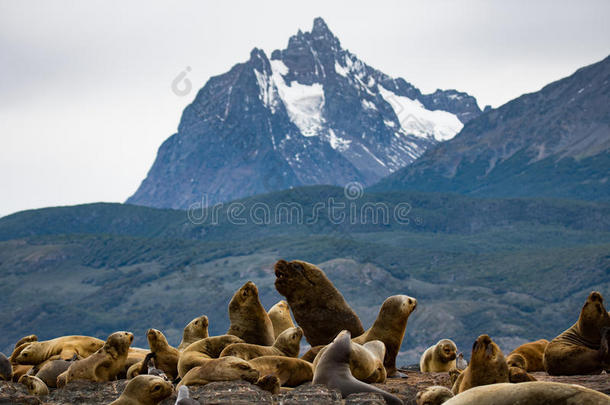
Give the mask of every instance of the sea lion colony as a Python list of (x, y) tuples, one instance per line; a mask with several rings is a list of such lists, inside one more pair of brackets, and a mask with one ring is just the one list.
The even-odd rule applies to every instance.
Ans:
[[(397, 375), (396, 357), (403, 340), (409, 316), (417, 306), (417, 299), (403, 295), (392, 296), (385, 300), (373, 325), (365, 331), (357, 315), (320, 268), (302, 261), (279, 261), (275, 264), (276, 290), (286, 298), (268, 312), (261, 306), (256, 285), (249, 281), (235, 293), (228, 306), (230, 325), (226, 335), (208, 337), (209, 320), (205, 315), (194, 319), (185, 327), (181, 344), (176, 349), (168, 343), (162, 331), (150, 328), (146, 334), (150, 350), (131, 347), (133, 333), (120, 331), (112, 333), (105, 341), (86, 336), (65, 336), (40, 342), (35, 334), (18, 340), (10, 357), (0, 354), (0, 379), (22, 382), (32, 394), (46, 396), (51, 388), (60, 388), (74, 380), (107, 381), (123, 378), (129, 379), (123, 393), (112, 403), (134, 405), (157, 404), (178, 390), (178, 403), (198, 403), (189, 398), (188, 385), (204, 385), (214, 381), (246, 380), (272, 393), (311, 381), (340, 391), (343, 396), (360, 392), (377, 392), (390, 404), (401, 404), (401, 399), (372, 385)], [(422, 372), (449, 372), (453, 385), (451, 391), (445, 387), (429, 387), (417, 394), (417, 404), (469, 403), (471, 397), (482, 403), (495, 403), (494, 398), (500, 396), (509, 403), (512, 397), (526, 404), (540, 403), (540, 397), (552, 403), (562, 396), (578, 395), (593, 404), (610, 403), (610, 396), (566, 384), (536, 382), (527, 372), (544, 371), (554, 375), (591, 374), (610, 369), (610, 317), (599, 292), (592, 292), (588, 296), (575, 324), (551, 341), (541, 340), (520, 346), (506, 357), (491, 338), (484, 334), (476, 339), (472, 348), (470, 364), (465, 365), (454, 342), (444, 338), (422, 353), (420, 364)], [(313, 347), (298, 359), (300, 341), (303, 336)], [(292, 322), (290, 310), (296, 322)]]

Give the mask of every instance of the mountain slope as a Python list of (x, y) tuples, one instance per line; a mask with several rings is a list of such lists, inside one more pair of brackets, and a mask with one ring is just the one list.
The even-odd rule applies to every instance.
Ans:
[(467, 123), (461, 132), (451, 140), (430, 149), (412, 165), (394, 173), (373, 186), (371, 190), (411, 190), (453, 192), (485, 196), (546, 196), (591, 199), (610, 199), (610, 95), (610, 56), (601, 61), (580, 69), (571, 76), (550, 84), (538, 92), (524, 95), (494, 110), (488, 111)]
[(273, 51), (270, 60), (262, 50), (254, 49), (248, 61), (236, 65), (227, 73), (211, 78), (184, 112), (177, 132), (161, 145), (156, 159), (146, 178), (128, 203), (165, 208), (188, 208), (191, 204), (201, 202), (204, 195), (209, 204), (302, 185), (325, 184), (343, 185), (353, 180), (368, 185), (412, 162), (430, 146), (454, 136), (466, 122), (480, 114), (476, 99), (466, 94), (451, 90), (424, 95), (415, 87), (402, 79), (394, 79), (367, 65), (350, 52), (341, 48), (340, 43), (321, 18), (316, 18), (311, 32), (299, 32), (290, 39), (286, 49)]

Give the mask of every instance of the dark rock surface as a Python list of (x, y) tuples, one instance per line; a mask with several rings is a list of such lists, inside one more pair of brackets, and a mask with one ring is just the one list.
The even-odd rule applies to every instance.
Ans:
[[(343, 400), (339, 392), (331, 390), (321, 385), (304, 384), (293, 389), (283, 388), (279, 395), (272, 395), (247, 382), (237, 381), (235, 382), (219, 382), (197, 387), (190, 387), (191, 397), (203, 404), (250, 404), (254, 403), (269, 404), (357, 404), (380, 405), (384, 404), (382, 397), (375, 393), (367, 393), (353, 394)], [(46, 404), (50, 405), (69, 404), (108, 404), (119, 397), (126, 384), (125, 380), (105, 383), (74, 382), (62, 389), (52, 389), (47, 397), (37, 397), (29, 395), (25, 387), (19, 384), (0, 381), (0, 405), (9, 404)], [(415, 397), (418, 391), (433, 385), (449, 386), (449, 378), (447, 373), (422, 373), (409, 371), (406, 378), (391, 378), (384, 384), (375, 385), (401, 398), (406, 405), (415, 405)], [(532, 373), (538, 380), (576, 384), (610, 395), (610, 379), (607, 374), (580, 376), (567, 376), (553, 377), (543, 373)], [(163, 405), (173, 405), (176, 398), (175, 394), (161, 403)]]

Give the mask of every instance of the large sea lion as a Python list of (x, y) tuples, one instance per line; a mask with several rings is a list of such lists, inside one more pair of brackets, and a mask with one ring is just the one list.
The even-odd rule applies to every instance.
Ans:
[(313, 368), (312, 364), (297, 358), (281, 356), (264, 356), (252, 359), (248, 363), (258, 372), (260, 376), (274, 375), (279, 378), (281, 386), (295, 387), (304, 383), (312, 380), (313, 376)]
[(504, 356), (500, 349), (490, 337), (484, 334), (478, 337), (474, 342), (470, 362), (466, 369), (461, 373), (453, 385), (452, 392), (456, 395), (473, 387), (490, 384), (509, 382), (509, 370)]
[(329, 388), (339, 390), (344, 398), (353, 393), (368, 392), (375, 392), (381, 394), (388, 404), (403, 404), (402, 400), (395, 396), (372, 385), (357, 380), (351, 373), (349, 364), (351, 351), (350, 331), (345, 330), (340, 333), (322, 354), (320, 359), (314, 372), (313, 380), (313, 384), (323, 384)]
[(447, 372), (456, 366), (457, 348), (454, 342), (449, 339), (442, 339), (435, 345), (429, 347), (422, 355), (420, 361), (420, 372)]
[(59, 379), (61, 378), (64, 384), (77, 380), (87, 380), (97, 382), (113, 381), (124, 368), (127, 359), (129, 347), (133, 341), (134, 335), (129, 332), (120, 331), (112, 333), (107, 339), (103, 346), (96, 352), (90, 356), (81, 360), (76, 361), (71, 364), (67, 371), (58, 376), (58, 386), (60, 386)]
[(139, 375), (132, 379), (128, 382), (119, 398), (109, 405), (156, 405), (173, 394), (173, 387), (171, 383), (157, 376), (147, 375)]
[(600, 293), (595, 291), (590, 293), (584, 305), (581, 310), (579, 318), (575, 324), (551, 341), (547, 346), (544, 353), (543, 361), (546, 371), (551, 375), (570, 375), (599, 373), (603, 370), (610, 368), (610, 317), (604, 306), (603, 298)]
[(11, 381), (13, 376), (13, 372), (11, 363), (4, 353), (0, 353), (0, 379), (3, 380), (7, 381)]
[(458, 395), (443, 404), (448, 405), (512, 405), (516, 404), (523, 405), (606, 405), (610, 403), (610, 397), (599, 392), (574, 384), (566, 384), (554, 382), (527, 382), (519, 384), (502, 383), (475, 387)]
[(509, 367), (517, 367), (529, 372), (545, 371), (543, 361), (544, 352), (549, 342), (547, 339), (541, 339), (537, 341), (526, 343), (518, 347), (507, 356), (506, 360)]
[(204, 360), (200, 365), (189, 370), (181, 380), (178, 386), (203, 385), (217, 381), (223, 381), (244, 380), (253, 384), (257, 382), (259, 378), (259, 372), (252, 367), (247, 361), (231, 356), (221, 358), (209, 359)]
[(40, 396), (49, 394), (49, 390), (46, 384), (42, 380), (35, 376), (31, 375), (24, 375), (19, 379), (19, 383), (25, 385), (27, 389), (30, 394)]
[(301, 339), (303, 335), (303, 330), (299, 327), (293, 327), (283, 331), (276, 339), (273, 346), (264, 346), (245, 343), (237, 343), (229, 345), (221, 352), (220, 357), (229, 356), (233, 356), (248, 360), (258, 357), (265, 356), (276, 356), (297, 357), (299, 353)]
[(284, 330), (294, 327), (294, 323), (290, 314), (290, 308), (285, 300), (281, 300), (272, 307), (268, 312), (269, 317), (272, 323), (274, 331), (274, 335), (276, 339)]
[(208, 337), (208, 333), (209, 321), (207, 316), (203, 315), (199, 317), (194, 319), (187, 324), (183, 331), (183, 335), (182, 340), (180, 344), (177, 349), (182, 350), (186, 348), (189, 345), (201, 339)]
[(275, 286), (278, 292), (286, 298), (298, 325), (303, 329), (305, 337), (312, 347), (329, 344), (341, 330), (346, 329), (354, 336), (358, 336), (365, 332), (360, 319), (321, 269), (312, 264), (302, 261), (296, 260), (289, 262), (280, 259), (275, 265), (275, 273), (276, 277)]
[(226, 346), (236, 343), (244, 343), (244, 341), (237, 336), (229, 335), (222, 335), (220, 336), (210, 337), (202, 339), (190, 345), (181, 352), (178, 362), (178, 373), (181, 378), (191, 369), (202, 364), (209, 359), (218, 358)]
[(372, 327), (361, 335), (353, 339), (354, 342), (362, 344), (374, 340), (380, 340), (386, 345), (386, 353), (384, 361), (388, 378), (397, 375), (396, 362), (396, 358), (400, 349), (405, 333), (408, 319), (410, 315), (417, 307), (417, 299), (404, 295), (394, 295), (386, 299), (382, 305), (377, 318)]
[[(368, 383), (384, 383), (387, 376), (383, 361), (385, 354), (385, 346), (380, 340), (375, 340), (361, 345), (352, 341), (351, 344), (351, 350), (349, 363), (351, 374), (358, 380)], [(314, 371), (317, 366), (321, 358), (323, 353), (327, 350), (328, 346), (324, 346), (317, 354), (313, 362)]]
[(147, 339), (149, 344), (150, 350), (155, 356), (155, 366), (160, 369), (172, 380), (176, 379), (178, 376), (177, 366), (180, 354), (180, 351), (169, 345), (166, 338), (162, 332), (152, 328), (147, 331)]
[(273, 326), (267, 313), (260, 302), (256, 285), (252, 282), (248, 281), (234, 294), (229, 304), (228, 313), (229, 311), (230, 326), (227, 334), (239, 337), (247, 343), (269, 346), (273, 345), (274, 341), (274, 337)]
[(47, 360), (62, 359), (67, 360), (72, 358), (76, 354), (81, 357), (88, 357), (99, 349), (104, 345), (104, 341), (99, 339), (87, 336), (63, 336), (51, 340), (43, 341), (36, 341), (25, 343), (15, 350), (20, 352), (14, 359), (15, 363), (26, 365), (37, 365)]
[(454, 396), (452, 392), (447, 388), (443, 386), (429, 386), (420, 391), (416, 395), (416, 405), (441, 405)]

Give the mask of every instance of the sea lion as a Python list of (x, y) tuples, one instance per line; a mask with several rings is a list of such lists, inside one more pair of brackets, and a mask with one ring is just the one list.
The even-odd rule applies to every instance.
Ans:
[(151, 352), (155, 354), (155, 366), (160, 369), (172, 380), (176, 379), (178, 375), (177, 366), (180, 354), (180, 351), (169, 345), (166, 338), (162, 332), (152, 328), (147, 331), (147, 338)]
[(456, 367), (457, 348), (454, 342), (449, 339), (442, 339), (435, 345), (429, 347), (422, 355), (420, 361), (420, 372), (447, 372), (451, 369)]
[(385, 344), (386, 350), (384, 361), (388, 378), (397, 375), (396, 362), (396, 358), (400, 349), (405, 333), (408, 319), (410, 315), (417, 307), (417, 299), (404, 295), (394, 295), (386, 299), (381, 306), (378, 316), (372, 327), (365, 332), (360, 336), (353, 338), (354, 342), (361, 344), (374, 340), (380, 340)]
[(456, 395), (473, 387), (490, 384), (509, 382), (509, 370), (504, 356), (500, 349), (487, 334), (479, 336), (474, 342), (472, 351), (470, 364), (459, 376), (453, 385), (452, 392)]
[(274, 375), (279, 378), (281, 386), (295, 387), (304, 383), (312, 380), (313, 376), (313, 368), (312, 364), (297, 358), (281, 356), (265, 356), (252, 359), (249, 363), (261, 376)]
[(541, 339), (534, 342), (525, 343), (514, 350), (507, 356), (506, 360), (509, 367), (517, 367), (529, 372), (545, 371), (543, 360), (544, 352), (549, 342), (547, 339)]
[[(358, 380), (368, 383), (384, 383), (386, 379), (386, 371), (383, 362), (385, 354), (385, 346), (381, 341), (375, 340), (361, 345), (352, 341), (351, 344), (351, 350), (349, 362), (351, 374)], [(323, 353), (327, 350), (328, 346), (324, 346), (318, 353), (313, 362), (314, 371), (320, 360)]]
[(324, 351), (315, 369), (313, 379), (313, 384), (322, 384), (326, 386), (330, 389), (335, 389), (341, 392), (343, 399), (352, 393), (369, 392), (376, 392), (382, 395), (385, 400), (388, 404), (403, 404), (402, 400), (395, 396), (372, 385), (357, 380), (351, 373), (349, 364), (352, 344), (351, 344), (349, 331), (343, 330)]
[(110, 405), (156, 405), (173, 394), (173, 387), (171, 383), (157, 376), (145, 375), (139, 375), (129, 381), (125, 387), (122, 393), (117, 400), (113, 401)]
[(257, 382), (259, 378), (259, 372), (252, 367), (247, 361), (231, 356), (203, 360), (200, 365), (189, 370), (184, 376), (177, 387), (184, 385), (188, 386), (193, 385), (203, 385), (217, 381), (223, 381), (244, 380), (253, 384)]
[(14, 351), (15, 350), (20, 346), (23, 344), (32, 342), (37, 341), (38, 341), (38, 339), (37, 335), (33, 334), (31, 335), (25, 336), (19, 339), (16, 343), (14, 347)]
[(520, 384), (503, 383), (474, 387), (458, 395), (443, 404), (448, 405), (469, 405), (473, 404), (482, 405), (582, 405), (606, 405), (610, 403), (610, 397), (597, 391), (574, 384), (568, 384), (553, 382), (542, 382), (527, 382)]
[(247, 343), (269, 346), (273, 345), (274, 341), (273, 325), (266, 311), (260, 302), (256, 285), (252, 282), (248, 281), (234, 294), (229, 304), (228, 313), (229, 311), (230, 326), (227, 334), (239, 337)]
[(130, 379), (134, 378), (138, 375), (153, 375), (161, 377), (169, 381), (170, 380), (164, 371), (156, 367), (154, 358), (157, 356), (153, 352), (149, 352), (143, 361), (132, 365), (129, 369), (126, 375), (126, 379)]
[(5, 354), (0, 352), (0, 378), (1, 380), (10, 381), (12, 380), (13, 374), (12, 366), (10, 361)]
[(181, 351), (185, 349), (189, 345), (201, 339), (208, 337), (208, 333), (209, 321), (207, 316), (203, 315), (190, 321), (185, 327), (183, 331), (183, 335), (182, 340), (180, 344), (177, 349)]
[[(141, 368), (142, 362), (146, 357), (146, 355), (150, 353), (150, 350), (136, 347), (130, 347), (128, 352), (128, 356), (124, 368), (117, 376), (118, 379), (124, 379), (128, 378), (127, 374), (134, 364), (138, 364)], [(135, 378), (135, 375), (131, 376)]]
[(177, 398), (174, 404), (175, 405), (200, 405), (200, 402), (190, 398), (190, 394), (189, 390), (187, 386), (184, 385), (179, 387), (177, 395)]
[(57, 388), (57, 377), (68, 369), (74, 360), (52, 360), (41, 367), (35, 375), (43, 381), (48, 387), (53, 388)]
[(229, 345), (221, 352), (220, 357), (229, 356), (233, 356), (241, 358), (245, 360), (250, 360), (257, 357), (266, 356), (275, 356), (298, 357), (300, 346), (300, 341), (303, 335), (303, 330), (299, 327), (293, 327), (283, 331), (276, 339), (273, 346), (264, 346), (245, 343), (237, 343)]
[(272, 323), (274, 331), (274, 337), (277, 338), (285, 330), (291, 328), (295, 326), (293, 322), (292, 318), (290, 314), (290, 308), (285, 300), (281, 300), (272, 307), (268, 312), (269, 317)]
[(275, 375), (266, 375), (258, 379), (258, 381), (254, 384), (263, 390), (270, 392), (273, 395), (279, 395), (281, 388), (281, 382), (280, 378)]
[(41, 396), (49, 394), (49, 390), (46, 384), (42, 380), (35, 376), (31, 375), (24, 375), (19, 379), (19, 383), (25, 385), (29, 393), (33, 395)]
[(190, 345), (181, 352), (178, 362), (178, 373), (181, 378), (191, 369), (202, 364), (206, 360), (219, 357), (224, 348), (231, 344), (238, 343), (244, 343), (244, 341), (237, 336), (229, 335), (222, 335), (220, 336), (210, 337), (202, 339)]
[(37, 365), (47, 360), (62, 359), (66, 360), (72, 358), (75, 353), (84, 358), (90, 356), (104, 345), (104, 341), (93, 337), (85, 336), (63, 336), (51, 340), (43, 341), (36, 341), (25, 343), (15, 350), (20, 352), (14, 359), (15, 363), (26, 365)]
[(457, 357), (456, 362), (456, 368), (460, 370), (464, 370), (467, 367), (468, 363), (465, 359), (462, 352), (460, 352)]
[(454, 396), (452, 392), (447, 388), (443, 386), (429, 386), (420, 391), (416, 395), (416, 405), (440, 405), (450, 399)]
[(275, 265), (275, 273), (276, 277), (275, 286), (277, 291), (286, 298), (297, 324), (303, 329), (305, 338), (311, 346), (326, 345), (343, 329), (349, 330), (353, 336), (360, 336), (364, 331), (361, 321), (353, 310), (321, 269), (312, 264), (297, 260), (289, 262), (280, 259)]
[(134, 335), (129, 332), (120, 331), (112, 333), (107, 339), (103, 346), (96, 352), (90, 356), (72, 363), (67, 371), (58, 376), (58, 388), (60, 385), (60, 378), (62, 378), (62, 383), (66, 384), (75, 380), (86, 380), (98, 382), (104, 382), (114, 380), (123, 369), (127, 359), (129, 347), (133, 341)]
[(546, 347), (543, 358), (545, 370), (551, 375), (571, 375), (594, 374), (610, 367), (610, 352), (609, 348), (610, 332), (610, 317), (604, 306), (603, 298), (600, 293), (595, 291), (590, 293), (581, 310), (579, 318), (575, 324), (551, 341)]

